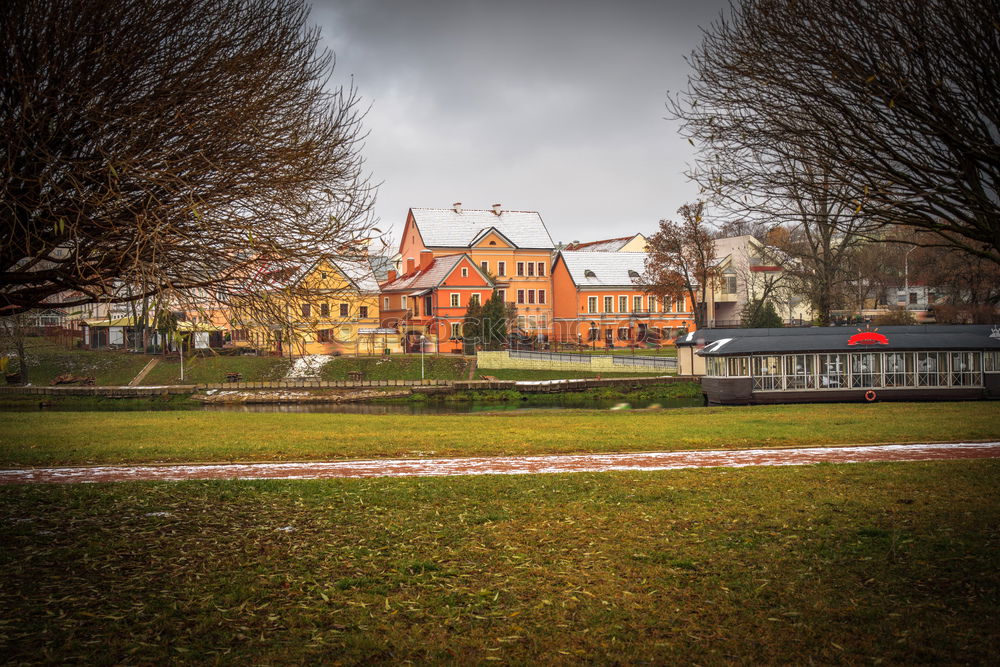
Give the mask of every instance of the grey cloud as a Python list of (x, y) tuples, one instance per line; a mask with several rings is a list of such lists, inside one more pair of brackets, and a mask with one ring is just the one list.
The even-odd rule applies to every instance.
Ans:
[(485, 207), (497, 201), (512, 208), (540, 210), (555, 239), (594, 238), (635, 231), (651, 232), (658, 220), (698, 194), (682, 175), (690, 150), (671, 124), (663, 119), (666, 92), (683, 87), (688, 70), (683, 58), (699, 42), (699, 25), (707, 25), (724, 6), (720, 0), (703, 3), (611, 2), (425, 2), (341, 0), (315, 3), (313, 16), (337, 58), (336, 81), (345, 83), (350, 75), (372, 109), (365, 123), (370, 133), (365, 153), (376, 180), (383, 182), (376, 209), (385, 226), (400, 227), (409, 206), (445, 206), (458, 199), (470, 207)]

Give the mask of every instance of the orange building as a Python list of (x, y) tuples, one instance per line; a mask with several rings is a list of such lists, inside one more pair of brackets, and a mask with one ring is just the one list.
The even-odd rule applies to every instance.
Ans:
[(402, 337), (402, 344), (406, 352), (458, 352), (462, 350), (461, 332), (466, 312), (471, 301), (476, 300), (483, 305), (492, 295), (495, 283), (466, 253), (434, 257), (430, 251), (421, 252), (421, 262), (409, 272), (397, 277), (395, 270), (389, 270), (388, 281), (381, 285), (381, 326), (396, 328)]
[(646, 252), (584, 252), (562, 251), (557, 256), (551, 272), (554, 292), (554, 338), (558, 341), (609, 347), (623, 347), (638, 344), (659, 344), (675, 337), (679, 331), (692, 331), (694, 323), (690, 300), (684, 297), (663, 301), (643, 290), (634, 283), (644, 270)]
[(506, 211), (497, 204), (490, 210), (467, 210), (457, 203), (448, 209), (413, 208), (409, 210), (400, 245), (400, 270), (409, 275), (423, 264), (422, 255), (427, 254), (435, 258), (465, 254), (487, 275), (507, 302), (516, 304), (517, 326), (525, 335), (546, 337), (550, 334), (553, 315), (552, 281), (549, 270), (554, 244), (539, 214), (533, 211)]

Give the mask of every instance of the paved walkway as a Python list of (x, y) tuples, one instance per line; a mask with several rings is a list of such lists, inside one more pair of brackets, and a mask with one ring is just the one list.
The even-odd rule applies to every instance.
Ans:
[(804, 465), (826, 462), (841, 463), (884, 461), (918, 461), (960, 459), (1000, 458), (1000, 442), (979, 443), (942, 443), (801, 448), (632, 453), (428, 459), (389, 459), (311, 462), (175, 465), (102, 466), (0, 470), (0, 484), (106, 482), (147, 480), (172, 481), (199, 479), (302, 479), (503, 474), (528, 474), (603, 471), (642, 471), (693, 468)]

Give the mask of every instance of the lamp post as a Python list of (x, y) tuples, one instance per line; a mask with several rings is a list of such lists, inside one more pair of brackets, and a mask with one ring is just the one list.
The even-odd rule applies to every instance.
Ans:
[(424, 354), (425, 344), (427, 340), (426, 336), (423, 334), (421, 334), (419, 340), (420, 344), (421, 358), (421, 379), (423, 382), (425, 373), (424, 366)]
[(914, 246), (904, 253), (904, 309), (908, 311), (909, 299), (908, 270), (908, 255), (918, 247)]

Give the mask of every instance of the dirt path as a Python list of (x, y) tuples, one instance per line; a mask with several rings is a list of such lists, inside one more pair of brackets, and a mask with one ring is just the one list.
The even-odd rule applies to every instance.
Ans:
[(619, 470), (628, 471), (665, 470), (689, 468), (803, 465), (823, 462), (842, 463), (885, 461), (917, 461), (992, 458), (1000, 458), (1000, 442), (951, 443), (771, 449), (696, 451), (643, 453), (420, 459), (355, 460), (350, 461), (225, 464), (109, 466), (0, 470), (0, 484), (107, 482), (148, 480), (173, 481), (196, 479), (300, 479), (501, 474), (529, 474)]

